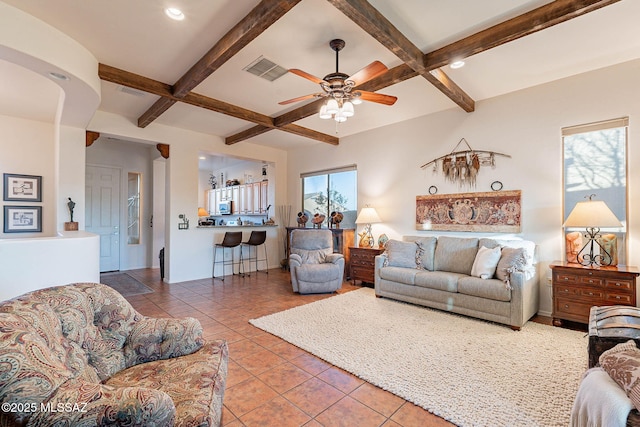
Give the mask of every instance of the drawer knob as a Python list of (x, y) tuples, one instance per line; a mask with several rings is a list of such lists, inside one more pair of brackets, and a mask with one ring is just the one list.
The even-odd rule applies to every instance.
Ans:
[(619, 287), (622, 285), (618, 282), (616, 282), (615, 285)]
[(569, 306), (570, 305), (566, 304), (565, 303), (564, 308), (569, 308)]
[(593, 296), (593, 292), (589, 292), (589, 295), (592, 296)]
[(620, 296), (616, 296), (616, 299), (620, 300), (622, 298)]

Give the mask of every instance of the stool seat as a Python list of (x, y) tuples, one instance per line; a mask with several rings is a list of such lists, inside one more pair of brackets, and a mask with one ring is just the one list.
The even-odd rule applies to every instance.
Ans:
[[(241, 243), (242, 247), (249, 246), (248, 262), (249, 260), (249, 270), (251, 270), (251, 261), (253, 260), (255, 263), (255, 269), (257, 273), (259, 271), (258, 266), (259, 261), (265, 261), (265, 268), (264, 272), (268, 275), (268, 268), (267, 251), (265, 243), (266, 241), (266, 230), (253, 230), (250, 235), (249, 239), (246, 241)], [(264, 259), (258, 259), (258, 246), (263, 245), (264, 249)], [(252, 257), (252, 246), (254, 248)], [(246, 273), (246, 271), (243, 264), (243, 269)], [(250, 272), (245, 274), (250, 275)], [(241, 256), (242, 254), (242, 248), (241, 250)]]
[[(215, 272), (216, 263), (222, 263), (222, 280), (224, 281), (225, 265), (232, 265), (232, 274), (235, 275), (235, 256), (233, 248), (238, 247), (242, 242), (242, 232), (225, 232), (222, 242), (214, 244), (214, 251), (213, 264), (212, 277), (216, 279)], [(240, 260), (238, 263), (238, 275), (244, 275), (244, 267), (242, 257), (242, 251), (240, 251)], [(231, 249), (231, 261), (230, 263), (226, 260), (225, 253), (226, 248)], [(222, 247), (222, 261), (216, 261), (217, 250)]]

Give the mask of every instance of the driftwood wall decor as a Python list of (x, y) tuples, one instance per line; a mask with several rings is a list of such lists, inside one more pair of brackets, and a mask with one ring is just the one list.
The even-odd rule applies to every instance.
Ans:
[[(495, 168), (495, 156), (501, 156), (510, 158), (511, 156), (497, 152), (482, 150), (473, 150), (466, 140), (463, 137), (449, 154), (439, 157), (421, 166), (425, 170), (428, 166), (433, 165), (434, 174), (440, 170), (448, 181), (456, 183), (461, 187), (475, 187), (476, 183), (476, 177), (482, 167), (490, 166)], [(456, 151), (464, 142), (467, 149)]]
[(521, 222), (521, 190), (512, 191), (486, 192), (416, 196), (416, 230), (422, 230), (493, 232), (520, 232)]

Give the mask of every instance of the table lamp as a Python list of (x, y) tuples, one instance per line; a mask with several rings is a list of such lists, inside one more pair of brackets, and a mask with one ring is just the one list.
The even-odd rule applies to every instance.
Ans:
[(377, 223), (381, 222), (381, 220), (375, 209), (367, 205), (360, 212), (355, 222), (357, 224), (365, 224), (365, 228), (363, 232), (359, 234), (360, 238), (359, 244), (358, 246), (362, 248), (373, 248), (374, 244), (374, 240), (373, 236), (371, 232), (372, 223)]
[[(578, 253), (574, 261), (584, 266), (601, 265), (611, 265), (612, 257), (597, 240), (600, 236), (600, 228), (610, 227), (614, 227), (618, 228), (623, 226), (613, 213), (603, 201), (592, 200), (595, 194), (587, 196), (589, 201), (578, 202), (571, 212), (564, 224), (564, 227), (585, 227), (586, 231), (583, 236), (587, 238), (587, 242)], [(599, 253), (594, 253), (595, 245), (599, 246)], [(588, 253), (581, 254), (588, 248)]]

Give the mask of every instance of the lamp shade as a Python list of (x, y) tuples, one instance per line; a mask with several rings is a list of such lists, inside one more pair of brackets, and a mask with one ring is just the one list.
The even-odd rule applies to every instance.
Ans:
[(209, 214), (203, 207), (199, 207), (198, 210), (198, 216), (200, 217), (204, 216), (208, 216)]
[(365, 224), (380, 223), (381, 220), (375, 209), (371, 207), (364, 207), (360, 212), (355, 222), (357, 224)]
[(599, 228), (614, 227), (622, 227), (622, 224), (608, 207), (604, 201), (595, 201), (591, 200), (589, 201), (578, 202), (568, 217), (564, 224), (565, 227), (595, 227)]

